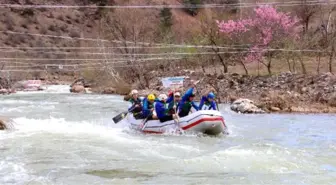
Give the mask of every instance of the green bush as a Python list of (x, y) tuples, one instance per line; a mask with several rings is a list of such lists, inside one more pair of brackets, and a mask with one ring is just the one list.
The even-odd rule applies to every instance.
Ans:
[(193, 16), (196, 16), (198, 13), (199, 7), (198, 9), (197, 5), (201, 5), (202, 3), (202, 1), (200, 0), (183, 0), (183, 3), (186, 7), (184, 9), (187, 13)]

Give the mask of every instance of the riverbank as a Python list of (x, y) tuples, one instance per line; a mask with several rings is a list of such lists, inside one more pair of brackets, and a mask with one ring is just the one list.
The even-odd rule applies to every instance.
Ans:
[[(209, 89), (213, 89), (217, 96), (218, 103), (231, 103), (240, 98), (244, 98), (252, 100), (256, 106), (266, 112), (291, 113), (336, 113), (336, 76), (329, 73), (325, 73), (318, 75), (306, 75), (287, 73), (282, 73), (278, 75), (270, 76), (252, 76), (236, 74), (216, 74), (212, 75), (199, 72), (195, 72), (190, 70), (182, 70), (180, 71), (173, 71), (161, 72), (153, 71), (148, 74), (148, 87), (143, 86), (144, 82), (135, 82), (130, 85), (126, 82), (121, 84), (114, 84), (101, 82), (90, 84), (84, 84), (84, 86), (94, 93), (103, 94), (117, 94), (124, 95), (132, 89), (138, 89), (141, 95), (152, 93), (168, 92), (163, 87), (161, 81), (161, 77), (174, 76), (186, 76), (182, 92), (189, 88), (192, 80), (200, 82), (196, 85), (197, 99)], [(58, 77), (60, 78), (53, 78), (47, 79), (42, 83), (49, 84), (73, 84), (70, 80), (74, 77), (67, 79)], [(80, 92), (85, 94), (86, 91)]]
[(270, 76), (251, 76), (236, 74), (204, 75), (204, 74), (191, 71), (185, 71), (174, 74), (165, 74), (151, 73), (151, 75), (157, 75), (157, 77), (152, 76), (149, 84), (150, 84), (149, 88), (143, 89), (138, 84), (133, 84), (133, 87), (141, 90), (141, 94), (147, 94), (151, 92), (159, 93), (163, 88), (159, 77), (170, 76), (188, 76), (184, 84), (184, 91), (190, 86), (191, 80), (201, 80), (196, 86), (198, 98), (208, 90), (206, 89), (213, 89), (217, 95), (217, 101), (221, 103), (231, 103), (240, 98), (246, 98), (252, 100), (256, 106), (267, 112), (298, 113), (336, 113), (336, 76), (332, 74), (328, 73), (317, 75), (306, 75), (287, 73), (282, 73), (278, 75)]

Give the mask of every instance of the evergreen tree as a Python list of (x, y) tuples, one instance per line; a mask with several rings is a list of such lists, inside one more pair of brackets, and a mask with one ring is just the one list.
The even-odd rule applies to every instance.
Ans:
[(193, 16), (196, 16), (198, 14), (198, 10), (199, 8), (197, 6), (202, 4), (202, 1), (200, 0), (183, 0), (183, 2), (186, 7), (184, 10), (189, 14)]
[(172, 13), (170, 8), (164, 7), (166, 8), (163, 8), (160, 12), (160, 17), (161, 27), (165, 29), (170, 29), (173, 24), (172, 21)]

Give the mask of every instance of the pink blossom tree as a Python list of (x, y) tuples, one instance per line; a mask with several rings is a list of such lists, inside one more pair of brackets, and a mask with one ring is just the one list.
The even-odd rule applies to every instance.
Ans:
[[(270, 75), (271, 73), (271, 58), (275, 51), (270, 48), (274, 47), (278, 47), (284, 44), (284, 41), (288, 39), (297, 39), (299, 36), (298, 31), (296, 25), (299, 22), (297, 18), (291, 16), (287, 13), (279, 12), (274, 8), (270, 6), (261, 6), (254, 9), (254, 13), (250, 16), (245, 19), (224, 21), (217, 21), (218, 26), (220, 32), (225, 33), (227, 37), (235, 43), (243, 40), (244, 44), (249, 44), (247, 51), (243, 51), (240, 59), (242, 63), (249, 62), (259, 62), (266, 66)], [(266, 61), (264, 60), (265, 56), (268, 57)], [(245, 69), (246, 73), (247, 73), (246, 67)]]

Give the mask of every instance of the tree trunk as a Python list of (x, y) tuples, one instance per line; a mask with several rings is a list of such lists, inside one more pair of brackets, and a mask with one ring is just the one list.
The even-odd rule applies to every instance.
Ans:
[(328, 64), (329, 68), (329, 72), (332, 73), (333, 73), (332, 63), (334, 55), (334, 46), (332, 46), (331, 51), (329, 55), (329, 66)]
[(243, 67), (246, 75), (248, 75), (248, 71), (246, 66), (243, 61), (240, 61), (240, 63)]
[(270, 60), (267, 65), (267, 70), (269, 75), (273, 74), (272, 73), (271, 68), (271, 60)]
[(293, 59), (293, 67), (292, 65), (293, 69), (293, 72), (296, 73), (296, 62), (294, 57)]
[(298, 57), (299, 59), (302, 70), (302, 73), (305, 74), (307, 74), (307, 71), (304, 63), (301, 55)]
[(286, 61), (288, 65), (289, 71), (292, 72), (292, 70), (290, 62), (290, 58), (291, 57), (287, 56)]
[(321, 57), (321, 53), (319, 53), (318, 58), (318, 63), (317, 70), (317, 74), (320, 74), (320, 69)]

